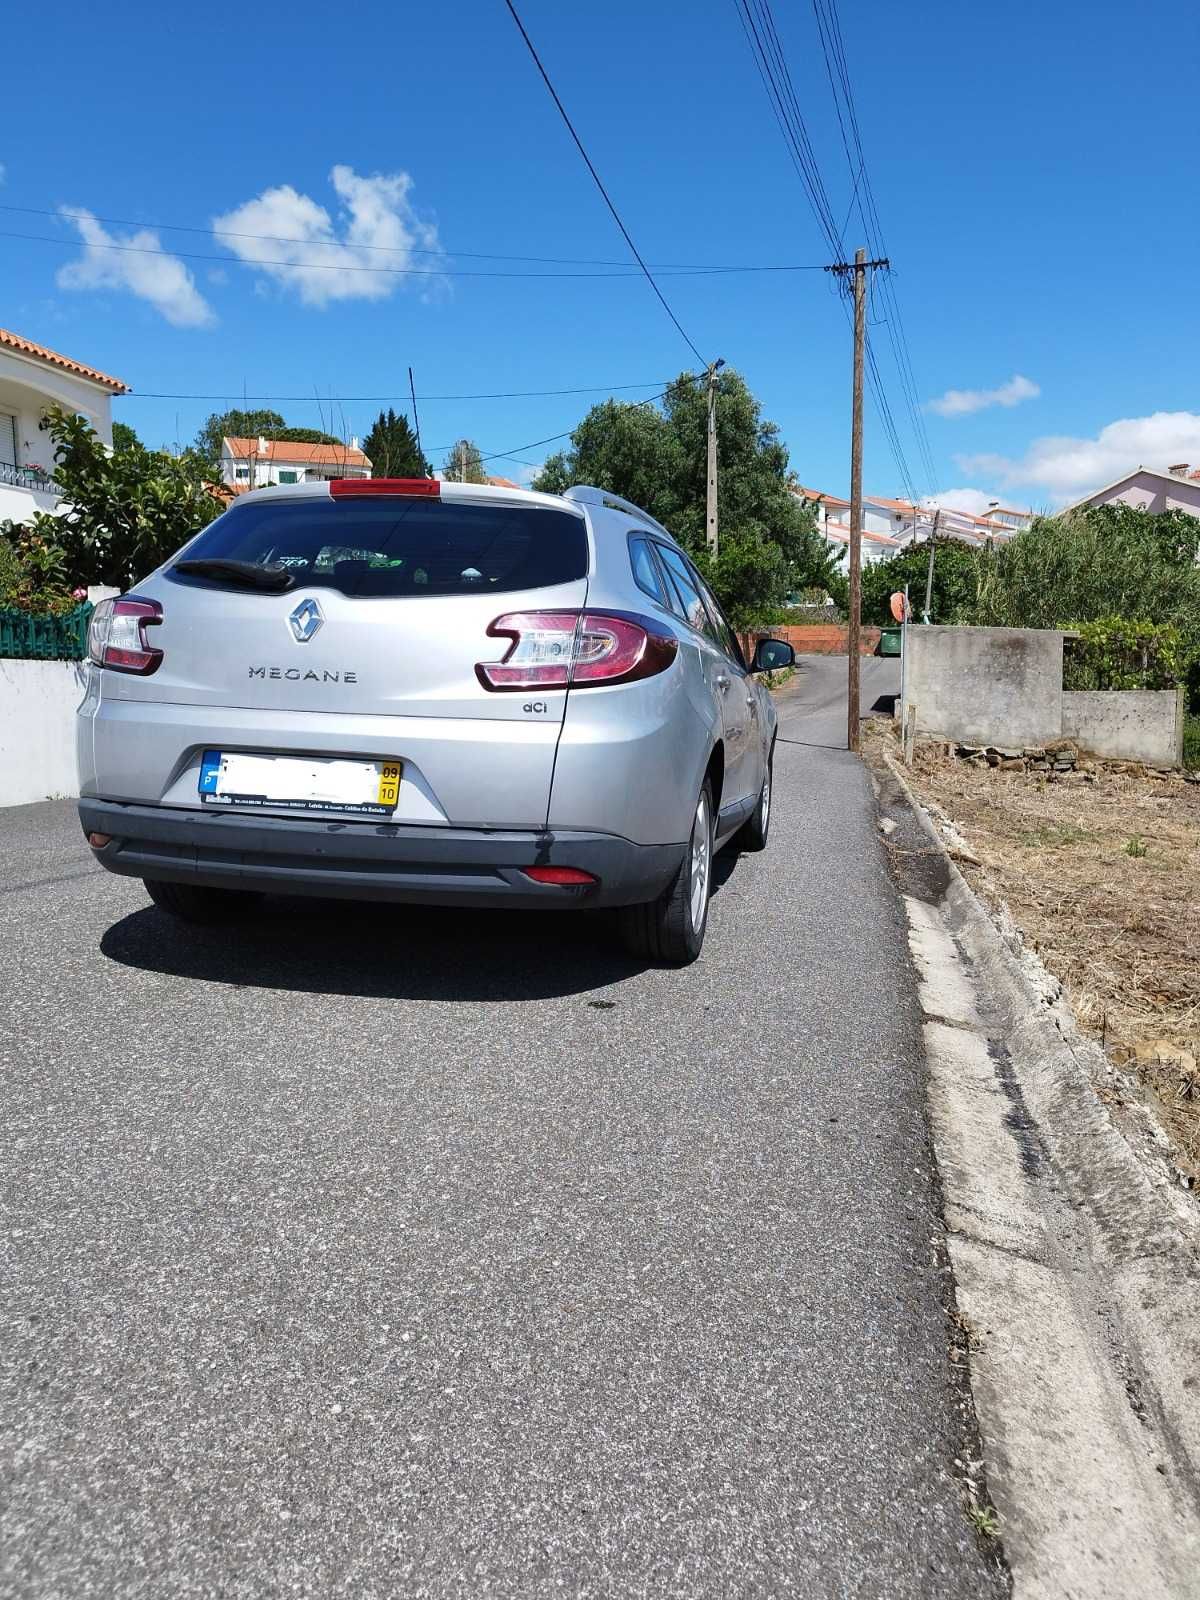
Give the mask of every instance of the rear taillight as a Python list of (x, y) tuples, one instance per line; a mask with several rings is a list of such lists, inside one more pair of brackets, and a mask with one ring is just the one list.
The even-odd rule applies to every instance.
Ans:
[(517, 613), (500, 616), (487, 627), (489, 636), (511, 638), (512, 644), (499, 663), (477, 663), (476, 672), (485, 689), (506, 691), (542, 688), (583, 687), (626, 682), (655, 675), (671, 665), (678, 649), (677, 639), (665, 633), (650, 619), (633, 613), (556, 611)]
[(146, 639), (145, 628), (162, 623), (162, 609), (158, 602), (128, 597), (102, 600), (95, 608), (89, 623), (88, 650), (90, 659), (99, 666), (132, 674), (149, 675), (157, 669), (163, 657), (162, 650), (151, 646)]
[(440, 496), (441, 485), (439, 480), (427, 478), (380, 478), (358, 479), (333, 479), (329, 483), (330, 494), (335, 498), (378, 495), (389, 496)]

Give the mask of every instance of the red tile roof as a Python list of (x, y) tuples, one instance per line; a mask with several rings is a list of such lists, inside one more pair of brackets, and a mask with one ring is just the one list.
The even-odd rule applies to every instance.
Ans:
[(487, 483), (491, 486), (503, 487), (513, 489), (519, 489), (521, 486), (512, 480), (502, 476), (488, 476)]
[(266, 440), (264, 449), (258, 439), (226, 437), (224, 441), (235, 459), (248, 459), (252, 457), (263, 462), (301, 463), (370, 466), (371, 462), (360, 449), (346, 445), (310, 444)]
[(37, 359), (86, 379), (108, 389), (115, 394), (129, 393), (129, 386), (119, 379), (109, 375), (25, 338), (17, 333), (0, 328), (0, 345)]

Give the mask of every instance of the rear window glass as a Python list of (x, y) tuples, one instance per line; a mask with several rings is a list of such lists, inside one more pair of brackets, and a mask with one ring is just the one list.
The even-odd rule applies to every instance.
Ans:
[[(297, 587), (330, 587), (352, 597), (424, 596), (525, 590), (553, 586), (587, 575), (587, 541), (583, 520), (569, 513), (521, 505), (397, 498), (328, 500), (315, 499), (244, 501), (213, 522), (187, 550), (183, 560), (225, 559), (291, 571)], [(222, 581), (175, 573), (176, 581), (208, 583)]]

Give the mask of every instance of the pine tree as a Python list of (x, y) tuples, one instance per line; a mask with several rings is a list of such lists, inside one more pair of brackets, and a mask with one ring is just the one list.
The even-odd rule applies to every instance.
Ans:
[(432, 468), (418, 448), (415, 436), (406, 417), (389, 408), (386, 412), (381, 411), (372, 428), (364, 440), (362, 448), (372, 464), (374, 477), (409, 478), (432, 476)]

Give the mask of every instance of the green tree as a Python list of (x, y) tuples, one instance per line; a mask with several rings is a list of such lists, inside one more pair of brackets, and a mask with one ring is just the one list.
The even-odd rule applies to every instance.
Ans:
[[(923, 610), (929, 559), (929, 543), (921, 540), (879, 561), (864, 563), (862, 570), (862, 620), (865, 624), (884, 625), (894, 622), (889, 603), (891, 594), (908, 586), (913, 617), (920, 618)], [(934, 577), (930, 621), (943, 624), (958, 620), (973, 604), (977, 593), (982, 552), (979, 548), (951, 538), (938, 538), (935, 547)]]
[(312, 428), (284, 426), (273, 430), (262, 436), (272, 441), (313, 444), (326, 444), (341, 446), (346, 442), (337, 436), (322, 430)]
[(371, 463), (374, 477), (427, 477), (432, 475), (431, 466), (418, 448), (415, 435), (406, 417), (390, 408), (385, 412), (381, 411), (361, 446)]
[(133, 428), (120, 421), (115, 421), (112, 425), (112, 441), (114, 450), (121, 450), (139, 447), (141, 442)]
[(479, 449), (472, 441), (464, 438), (457, 441), (448, 454), (443, 471), (447, 480), (486, 484), (487, 476)]
[(1052, 628), (1116, 617), (1175, 625), (1188, 648), (1200, 649), (1200, 571), (1185, 540), (1194, 536), (1171, 515), (1168, 522), (1152, 514), (1128, 508), (1100, 508), (1066, 517), (1036, 517), (1031, 527), (994, 551), (981, 554), (976, 596), (963, 610), (962, 620), (981, 625)]
[(233, 409), (222, 413), (211, 414), (197, 434), (192, 450), (204, 460), (215, 463), (220, 459), (224, 437), (241, 437), (248, 438), (267, 437), (273, 430), (285, 428), (286, 424), (282, 415), (271, 409), (244, 410)]
[(719, 557), (713, 564), (706, 547), (707, 417), (706, 381), (684, 373), (665, 393), (662, 409), (610, 400), (591, 408), (571, 437), (571, 448), (548, 458), (533, 487), (556, 493), (571, 483), (589, 483), (629, 498), (663, 523), (690, 552), (738, 626), (745, 626), (781, 605), (790, 589), (821, 588), (844, 604), (845, 584), (828, 544), (818, 532), (812, 512), (789, 491), (787, 451), (774, 424), (762, 419), (759, 405), (738, 373), (727, 369), (719, 376), (717, 401)]
[(77, 585), (108, 584), (126, 588), (148, 574), (223, 509), (209, 489), (208, 463), (192, 450), (177, 458), (135, 443), (109, 453), (85, 419), (52, 407), (43, 424), (54, 443), (55, 477), (63, 494), (58, 514), (38, 513), (25, 529), (11, 522), (0, 525), (0, 535), (19, 547), (34, 549), (47, 561), (59, 556), (62, 582), (68, 589)]

